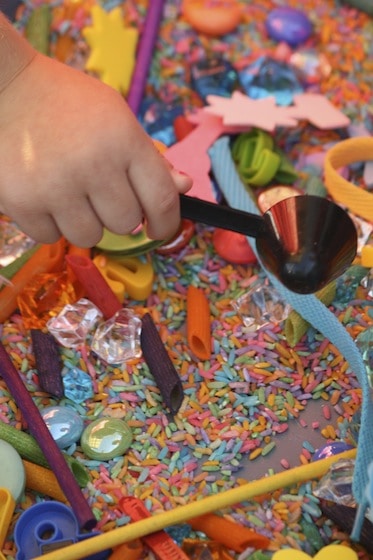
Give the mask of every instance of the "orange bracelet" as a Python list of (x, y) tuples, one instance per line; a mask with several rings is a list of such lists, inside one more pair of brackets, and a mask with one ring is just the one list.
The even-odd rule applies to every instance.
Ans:
[(366, 220), (373, 222), (373, 194), (358, 187), (341, 176), (338, 171), (341, 167), (363, 161), (373, 159), (373, 137), (360, 137), (356, 138), (352, 138), (339, 142), (326, 153), (324, 165), (325, 180), (326, 188), (335, 201), (340, 203), (353, 213)]

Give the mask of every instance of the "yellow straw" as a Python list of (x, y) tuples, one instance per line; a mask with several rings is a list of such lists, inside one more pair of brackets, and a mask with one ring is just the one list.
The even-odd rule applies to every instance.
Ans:
[(79, 560), (88, 556), (110, 549), (123, 543), (132, 541), (170, 526), (186, 522), (190, 519), (210, 512), (217, 511), (241, 502), (252, 499), (258, 496), (323, 476), (333, 463), (341, 459), (354, 458), (357, 450), (353, 449), (337, 455), (333, 456), (250, 482), (246, 483), (241, 486), (196, 501), (133, 523), (115, 529), (111, 531), (82, 541), (59, 550), (34, 558), (34, 560), (61, 560), (62, 553), (64, 560)]

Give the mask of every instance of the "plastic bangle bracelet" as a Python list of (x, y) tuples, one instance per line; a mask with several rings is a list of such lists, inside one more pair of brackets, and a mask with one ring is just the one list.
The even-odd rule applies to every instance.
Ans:
[(325, 178), (325, 183), (328, 191), (335, 201), (342, 204), (349, 210), (355, 214), (369, 221), (373, 221), (373, 194), (358, 188), (352, 183), (343, 178), (337, 171), (341, 167), (366, 160), (373, 160), (373, 137), (359, 137), (345, 140), (332, 147), (326, 154), (324, 166)]

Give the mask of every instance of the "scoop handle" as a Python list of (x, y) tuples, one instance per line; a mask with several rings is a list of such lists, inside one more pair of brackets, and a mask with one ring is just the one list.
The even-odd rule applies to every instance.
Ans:
[(193, 197), (180, 194), (180, 212), (182, 217), (197, 222), (227, 230), (238, 232), (250, 237), (259, 238), (268, 233), (268, 229), (265, 221), (262, 216), (235, 209), (230, 207), (209, 202)]

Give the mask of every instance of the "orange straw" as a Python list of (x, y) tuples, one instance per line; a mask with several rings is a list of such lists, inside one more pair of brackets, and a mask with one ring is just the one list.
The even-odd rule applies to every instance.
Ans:
[(237, 523), (229, 520), (219, 515), (210, 513), (197, 517), (193, 518), (187, 522), (194, 530), (202, 532), (212, 540), (221, 544), (230, 550), (241, 553), (250, 547), (257, 549), (267, 549), (271, 541), (266, 537), (257, 533), (252, 530)]
[(189, 346), (193, 354), (198, 358), (202, 360), (208, 360), (211, 355), (211, 333), (210, 314), (209, 303), (203, 291), (195, 286), (189, 286), (187, 293), (187, 338)]
[(141, 556), (143, 552), (143, 546), (140, 540), (138, 539), (129, 543), (125, 543), (116, 547), (107, 560), (138, 560)]
[(64, 503), (68, 503), (67, 499), (62, 491), (54, 473), (50, 470), (46, 468), (28, 461), (24, 460), (23, 461), (26, 477), (26, 487), (29, 489), (48, 496), (56, 500)]
[(63, 269), (66, 246), (66, 240), (62, 238), (54, 244), (45, 244), (40, 247), (11, 279), (11, 284), (4, 287), (0, 292), (0, 323), (4, 322), (17, 309), (17, 297), (31, 280), (38, 274), (61, 271)]

